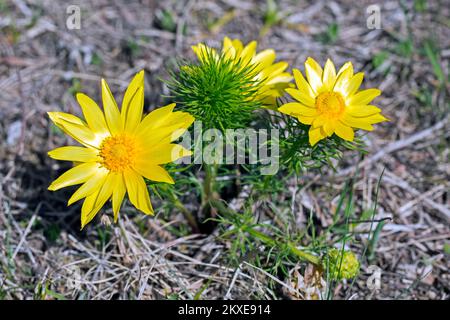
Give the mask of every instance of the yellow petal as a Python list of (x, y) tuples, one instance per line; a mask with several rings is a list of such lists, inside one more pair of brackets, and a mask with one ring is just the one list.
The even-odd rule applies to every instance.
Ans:
[(321, 116), (317, 116), (314, 120), (312, 124), (313, 128), (315, 128), (322, 127), (328, 119), (326, 116), (325, 116), (319, 115)]
[(241, 51), (242, 52), (244, 47), (242, 42), (238, 39), (234, 39), (233, 41), (232, 39), (232, 44), (236, 51), (236, 55), (239, 56), (241, 55)]
[(157, 145), (164, 144), (168, 144), (173, 141), (177, 139), (186, 132), (187, 128), (191, 124), (188, 122), (181, 122), (167, 127), (163, 127), (152, 130), (139, 131), (137, 136), (142, 142), (146, 147), (148, 149), (155, 147)]
[(256, 70), (261, 70), (266, 68), (273, 64), (275, 60), (276, 56), (275, 51), (272, 49), (266, 49), (256, 54), (252, 60), (252, 64), (253, 64), (257, 65)]
[(321, 127), (317, 128), (310, 127), (309, 132), (309, 141), (311, 146), (313, 146), (318, 142), (326, 137)]
[(265, 69), (261, 71), (261, 74), (262, 80), (268, 80), (283, 72), (288, 66), (287, 62), (285, 62), (281, 61), (281, 62), (276, 63)]
[(81, 93), (76, 94), (76, 98), (82, 110), (85, 119), (89, 127), (93, 132), (97, 134), (106, 135), (110, 133), (106, 123), (104, 115), (97, 103), (90, 98), (86, 95)]
[[(276, 99), (285, 95), (285, 90), (288, 88), (293, 88), (294, 86), (291, 82), (285, 82), (280, 79), (280, 82), (265, 85), (258, 91), (257, 96), (262, 103), (267, 106), (274, 106), (276, 102)], [(292, 79), (291, 75), (288, 81)], [(277, 108), (271, 108), (276, 109)]]
[(317, 116), (317, 110), (314, 108), (310, 108), (299, 103), (293, 102), (282, 105), (278, 110), (279, 111), (286, 114), (294, 116), (298, 116), (301, 115), (309, 117), (313, 117)]
[(365, 117), (373, 115), (381, 112), (381, 109), (375, 106), (371, 105), (352, 105), (346, 107), (346, 112), (350, 114), (353, 117)]
[(299, 113), (298, 107), (302, 105), (299, 103), (298, 103), (293, 102), (284, 104), (277, 110), (280, 112), (289, 115), (293, 116), (297, 116)]
[(87, 197), (84, 202), (82, 208), (81, 223), (82, 221), (82, 228), (94, 218), (98, 212), (110, 198), (114, 188), (115, 188), (114, 182), (115, 180), (114, 178), (115, 174), (108, 174), (101, 188), (96, 191), (92, 194)]
[(58, 127), (62, 130), (67, 134), (80, 143), (88, 147), (98, 147), (99, 142), (95, 135), (86, 125), (82, 120), (75, 116), (67, 113), (59, 112), (48, 112), (49, 117), (55, 124)]
[(362, 82), (364, 77), (364, 73), (363, 72), (359, 72), (352, 77), (348, 83), (346, 88), (344, 88), (345, 95), (343, 96), (351, 96), (355, 94), (358, 90), (361, 85)]
[(333, 62), (329, 59), (328, 58), (324, 67), (323, 76), (323, 85), (325, 89), (325, 90), (330, 91), (332, 90), (336, 81), (336, 71)]
[(381, 91), (378, 89), (367, 89), (359, 92), (347, 99), (346, 104), (347, 105), (366, 105), (370, 103), (373, 99), (381, 94)]
[(304, 124), (311, 125), (315, 119), (315, 117), (310, 117), (298, 115), (300, 116), (297, 117), (300, 122)]
[(143, 113), (144, 97), (144, 88), (142, 87), (140, 88), (139, 88), (136, 94), (132, 99), (130, 108), (128, 110), (127, 118), (125, 123), (125, 130), (131, 133), (133, 133), (141, 122)]
[(158, 182), (163, 182), (171, 184), (172, 184), (176, 183), (174, 181), (167, 171), (163, 168), (159, 166), (155, 165), (150, 165), (146, 162), (142, 161), (140, 161), (135, 164), (134, 169), (141, 175), (150, 180)]
[(67, 123), (62, 121), (60, 124), (65, 132), (77, 141), (86, 146), (91, 147), (97, 148), (99, 145), (99, 141), (94, 133), (87, 127), (83, 125), (80, 125), (67, 122)]
[(48, 190), (54, 191), (68, 186), (80, 184), (85, 182), (91, 177), (95, 174), (99, 167), (98, 163), (83, 163), (67, 171), (59, 177), (54, 181), (52, 183), (48, 188)]
[(222, 52), (224, 53), (225, 57), (227, 57), (229, 59), (234, 59), (236, 56), (236, 49), (235, 49), (231, 40), (229, 37), (224, 37), (223, 44)]
[(158, 142), (169, 140), (167, 142), (173, 141), (179, 138), (195, 120), (191, 115), (185, 112), (171, 112), (176, 104), (172, 104), (165, 107), (159, 108), (155, 110), (145, 117), (136, 130), (137, 135), (141, 137), (145, 140), (145, 144), (149, 147)]
[(153, 148), (149, 149), (142, 153), (141, 159), (145, 161), (149, 164), (164, 164), (168, 163), (173, 162), (185, 156), (189, 156), (193, 153), (180, 145), (174, 144), (160, 144)]
[(327, 136), (331, 136), (334, 132), (337, 122), (337, 121), (333, 119), (328, 119), (330, 120), (326, 121), (325, 122), (323, 125), (323, 130)]
[(293, 72), (295, 80), (297, 87), (301, 93), (310, 97), (313, 99), (315, 99), (316, 95), (315, 94), (301, 72), (297, 69), (293, 69)]
[(268, 86), (276, 84), (282, 84), (286, 87), (285, 88), (289, 87), (289, 84), (285, 84), (290, 81), (294, 78), (288, 73), (286, 71), (275, 76), (270, 77), (269, 81), (266, 82), (265, 85)]
[(109, 171), (103, 168), (99, 168), (99, 170), (92, 176), (80, 187), (76, 190), (68, 201), (69, 206), (75, 202), (90, 195), (101, 188), (105, 181)]
[(246, 65), (249, 63), (250, 63), (254, 56), (256, 51), (257, 43), (256, 41), (252, 41), (248, 44), (247, 44), (240, 55), (242, 65)]
[(192, 51), (193, 50), (197, 57), (200, 61), (202, 60), (204, 56), (203, 50), (203, 46), (202, 44), (199, 44), (191, 46)]
[(142, 119), (143, 110), (144, 104), (144, 72), (143, 70), (137, 73), (126, 90), (122, 104), (121, 113), (121, 118), (127, 132), (133, 132), (137, 127)]
[(105, 201), (96, 206), (95, 205), (99, 196), (101, 189), (99, 189), (87, 197), (86, 198), (83, 203), (81, 215), (81, 229), (83, 229), (97, 214), (104, 204), (108, 199), (108, 198), (102, 200)]
[(98, 160), (98, 150), (94, 149), (75, 146), (66, 146), (57, 148), (47, 153), (53, 159), (59, 160), (77, 162), (93, 162)]
[(299, 90), (291, 88), (288, 88), (284, 90), (295, 99), (304, 105), (309, 106), (307, 107), (315, 108), (315, 99), (313, 98), (309, 95)]
[(165, 124), (166, 121), (168, 120), (176, 105), (177, 104), (173, 103), (163, 107), (157, 108), (155, 109), (144, 118), (137, 129), (138, 131), (152, 129), (159, 127)]
[(147, 187), (142, 177), (132, 170), (127, 170), (129, 171), (124, 172), (124, 178), (128, 195), (131, 203), (138, 209), (145, 213), (145, 214), (152, 215), (154, 214), (153, 209), (151, 205), (150, 199)]
[[(350, 71), (350, 77), (349, 75), (350, 79), (353, 75), (353, 66), (351, 62), (346, 62), (340, 69), (338, 72), (337, 76), (338, 76), (345, 71), (349, 72)], [(348, 69), (349, 71), (347, 71)]]
[(225, 36), (223, 40), (223, 49), (226, 50), (233, 46), (232, 40), (227, 36)]
[(335, 84), (332, 91), (340, 93), (344, 98), (347, 97), (347, 93), (348, 91), (347, 89), (352, 78), (353, 70), (350, 68), (346, 68), (345, 70), (338, 75)]
[(366, 121), (365, 118), (356, 118), (351, 116), (347, 114), (344, 114), (343, 118), (341, 120), (342, 123), (353, 128), (363, 129), (364, 130), (371, 131), (374, 129), (373, 128), (370, 123), (371, 122)]
[(96, 200), (94, 204), (94, 207), (98, 207), (98, 206), (102, 207), (111, 196), (115, 187), (114, 183), (116, 174), (114, 173), (109, 173), (106, 177), (106, 178), (101, 188)]
[(194, 52), (197, 56), (200, 61), (204, 61), (207, 58), (211, 56), (217, 58), (217, 53), (214, 49), (207, 46), (202, 43), (200, 43), (195, 46), (193, 46), (191, 47)]
[(71, 123), (79, 125), (87, 125), (81, 119), (71, 114), (62, 112), (47, 112), (48, 115), (51, 120), (58, 126), (62, 121)]
[(305, 63), (305, 70), (309, 85), (315, 94), (319, 94), (321, 92), (322, 86), (322, 73), (323, 73), (322, 69), (318, 63), (313, 59), (312, 58), (308, 58)]
[(374, 124), (386, 121), (390, 121), (381, 114), (379, 113), (377, 114), (371, 115), (371, 116), (359, 118), (362, 119), (363, 119), (371, 124)]
[(339, 121), (336, 124), (335, 131), (336, 135), (337, 135), (341, 138), (348, 141), (353, 141), (354, 139), (354, 132), (352, 128), (346, 125)]
[(157, 129), (162, 131), (176, 126), (178, 127), (177, 130), (179, 132), (172, 132), (172, 141), (176, 139), (181, 136), (179, 129), (183, 129), (182, 133), (183, 132), (194, 122), (195, 118), (189, 114), (185, 112), (175, 112), (170, 115), (170, 116), (164, 125), (165, 126), (161, 126)]
[(97, 189), (94, 193), (90, 195), (84, 200), (81, 211), (81, 229), (83, 229), (86, 225), (88, 223), (92, 220), (100, 209), (99, 207), (97, 211), (94, 210), (94, 204), (99, 192), (100, 192), (100, 189)]
[(116, 181), (114, 182), (115, 186), (112, 197), (112, 204), (114, 215), (114, 221), (117, 222), (120, 208), (124, 198), (126, 192), (126, 188), (125, 183), (123, 179), (123, 175), (121, 173), (114, 176)]
[(117, 134), (123, 131), (123, 124), (121, 118), (120, 113), (115, 100), (110, 90), (108, 85), (103, 78), (101, 82), (102, 86), (102, 98), (105, 115), (106, 122), (110, 131), (113, 135)]
[(263, 108), (266, 108), (272, 110), (277, 110), (277, 97), (283, 96), (281, 95), (283, 94), (278, 95), (276, 94), (272, 95), (269, 91), (268, 95), (262, 95), (258, 96), (258, 98), (261, 102), (263, 104)]
[(323, 71), (319, 63), (314, 60), (313, 58), (309, 57), (308, 57), (305, 63), (305, 65), (308, 65), (311, 69), (315, 71), (315, 73), (320, 77), (318, 78), (322, 78), (322, 75)]

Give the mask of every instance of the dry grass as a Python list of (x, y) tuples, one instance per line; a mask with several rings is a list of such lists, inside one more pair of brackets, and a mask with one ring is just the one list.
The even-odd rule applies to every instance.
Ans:
[[(192, 56), (189, 46), (203, 40), (218, 46), (224, 34), (248, 41), (257, 37), (263, 25), (265, 1), (206, 0), (188, 1), (73, 1), (82, 8), (82, 30), (69, 30), (65, 27), (66, 5), (64, 1), (0, 0), (0, 298), (13, 299), (45, 298), (136, 299), (178, 298), (191, 299), (201, 292), (201, 298), (287, 298), (282, 288), (290, 290), (287, 279), (272, 279), (275, 286), (266, 286), (271, 276), (246, 262), (237, 269), (228, 267), (223, 257), (228, 244), (216, 238), (217, 233), (179, 237), (170, 227), (185, 224), (181, 213), (173, 211), (169, 220), (158, 215), (152, 220), (137, 214), (131, 208), (124, 210), (120, 224), (107, 228), (107, 218), (99, 219), (83, 232), (79, 232), (79, 206), (66, 207), (67, 191), (49, 193), (45, 187), (68, 166), (47, 159), (46, 151), (66, 143), (66, 139), (50, 127), (46, 112), (57, 110), (80, 113), (72, 93), (79, 90), (98, 98), (100, 77), (107, 78), (114, 92), (123, 92), (131, 76), (140, 69), (146, 69), (146, 104), (150, 109), (163, 104), (162, 94), (169, 93), (159, 79), (167, 77), (166, 68), (174, 63), (176, 56)], [(339, 65), (348, 60), (366, 72), (366, 87), (381, 87), (383, 94), (378, 103), (392, 122), (377, 126), (377, 130), (365, 137), (371, 154), (363, 162), (355, 183), (357, 212), (373, 206), (377, 180), (385, 167), (376, 218), (393, 217), (382, 229), (372, 262), (383, 270), (381, 291), (371, 292), (366, 285), (368, 263), (364, 263), (362, 273), (354, 284), (340, 284), (335, 291), (336, 298), (367, 298), (448, 299), (450, 278), (448, 257), (450, 208), (449, 201), (449, 82), (440, 88), (429, 59), (423, 51), (423, 42), (431, 37), (440, 46), (436, 50), (442, 70), (449, 71), (450, 43), (450, 8), (442, 1), (428, 1), (425, 12), (412, 11), (412, 1), (408, 1), (406, 15), (398, 1), (379, 1), (382, 9), (382, 30), (367, 30), (365, 10), (372, 1), (283, 1), (277, 1), (284, 19), (270, 28), (265, 36), (259, 39), (259, 47), (275, 47), (280, 58), (301, 69), (305, 57), (312, 56), (321, 61), (330, 56)], [(300, 228), (306, 223), (308, 210), (313, 210), (316, 221), (323, 227), (329, 225), (333, 209), (345, 182), (352, 176), (357, 163), (355, 154), (349, 152), (340, 164), (338, 172), (327, 171), (323, 176), (312, 171), (301, 180), (306, 184), (298, 190), (294, 180), (281, 197), (294, 212)], [(170, 12), (176, 25), (173, 31), (163, 30), (155, 17), (163, 10)], [(402, 53), (398, 46), (411, 35), (414, 47), (410, 55)], [(372, 59), (381, 52), (388, 52), (381, 66), (374, 68)], [(334, 21), (340, 30), (335, 37), (328, 26)], [(354, 245), (356, 252), (362, 252), (364, 248)], [(328, 40), (321, 36), (328, 31)]]

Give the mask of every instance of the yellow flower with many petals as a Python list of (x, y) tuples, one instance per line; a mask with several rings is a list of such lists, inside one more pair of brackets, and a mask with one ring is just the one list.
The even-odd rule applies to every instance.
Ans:
[[(224, 37), (222, 51), (222, 53), (226, 58), (241, 64), (243, 66), (253, 66), (254, 80), (260, 87), (255, 98), (260, 100), (266, 105), (274, 105), (276, 102), (276, 98), (283, 96), (285, 89), (291, 86), (290, 82), (293, 78), (291, 74), (284, 71), (288, 68), (288, 63), (283, 61), (275, 63), (276, 55), (274, 49), (267, 49), (257, 53), (256, 51), (257, 45), (257, 41), (252, 41), (245, 46), (240, 40), (236, 39), (232, 40), (228, 37)], [(215, 50), (201, 43), (191, 47), (201, 62), (206, 57), (209, 52), (218, 59), (219, 56)]]
[(103, 112), (95, 102), (84, 94), (80, 93), (75, 96), (81, 107), (85, 121), (71, 114), (60, 112), (48, 112), (49, 116), (56, 126), (84, 146), (66, 146), (49, 151), (49, 156), (54, 159), (74, 162), (75, 166), (63, 174), (52, 183), (48, 189), (54, 191), (68, 186), (82, 184), (68, 201), (68, 205), (85, 198), (81, 211), (81, 222), (82, 228), (91, 221), (108, 200), (112, 199), (114, 220), (117, 221), (120, 207), (127, 192), (130, 201), (136, 208), (149, 215), (153, 215), (153, 210), (144, 177), (155, 182), (175, 183), (171, 177), (161, 165), (174, 161), (192, 153), (179, 145), (170, 143), (183, 134), (195, 119), (186, 112), (173, 112), (175, 103), (155, 110), (143, 118), (144, 90), (144, 72), (140, 71), (134, 78), (126, 90), (120, 112), (112, 94), (105, 80), (101, 81)]
[(314, 59), (308, 58), (305, 63), (306, 80), (298, 69), (294, 69), (293, 72), (297, 88), (289, 88), (285, 90), (298, 102), (292, 102), (282, 105), (278, 110), (283, 113), (294, 116), (303, 124), (310, 125), (309, 132), (309, 141), (312, 146), (319, 141), (334, 134), (345, 140), (354, 141), (354, 132), (353, 128), (371, 131), (374, 124), (388, 120), (381, 113), (379, 108), (369, 103), (380, 94), (380, 90), (375, 88), (358, 91), (365, 75), (361, 72), (354, 74), (352, 63), (348, 62), (344, 64), (337, 74), (333, 62), (328, 59), (323, 69)]

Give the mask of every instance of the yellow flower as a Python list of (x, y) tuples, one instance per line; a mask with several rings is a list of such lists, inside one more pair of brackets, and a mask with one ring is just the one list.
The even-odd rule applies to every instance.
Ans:
[(175, 103), (155, 110), (143, 118), (144, 90), (144, 72), (140, 71), (134, 78), (126, 90), (120, 112), (105, 80), (101, 81), (103, 112), (95, 102), (84, 94), (79, 93), (76, 97), (84, 116), (84, 121), (73, 115), (61, 112), (48, 112), (50, 119), (67, 134), (84, 146), (66, 146), (49, 151), (49, 156), (54, 159), (74, 162), (75, 166), (63, 174), (52, 183), (48, 189), (54, 191), (68, 186), (82, 184), (68, 201), (68, 205), (85, 198), (81, 211), (81, 222), (82, 228), (91, 221), (107, 201), (111, 198), (115, 221), (117, 221), (120, 207), (126, 193), (134, 206), (146, 214), (153, 215), (153, 210), (144, 177), (152, 181), (174, 183), (171, 177), (161, 165), (191, 154), (192, 153), (179, 145), (170, 143), (182, 135), (195, 119), (185, 112), (173, 112)]
[(293, 102), (282, 105), (278, 110), (283, 113), (297, 117), (301, 123), (311, 125), (309, 129), (309, 143), (314, 146), (318, 141), (335, 134), (341, 138), (352, 142), (354, 138), (353, 128), (373, 131), (372, 124), (387, 121), (378, 107), (369, 104), (374, 98), (380, 95), (381, 91), (373, 88), (357, 92), (363, 80), (364, 73), (360, 72), (353, 75), (353, 67), (351, 62), (345, 63), (337, 74), (333, 62), (328, 59), (323, 70), (319, 64), (312, 58), (308, 58), (305, 63), (306, 80), (298, 69), (293, 70), (297, 89), (289, 88), (285, 90), (298, 102)]
[[(290, 82), (293, 78), (291, 74), (284, 71), (288, 68), (288, 63), (283, 61), (275, 63), (276, 55), (274, 49), (266, 49), (256, 54), (257, 42), (253, 41), (245, 46), (240, 40), (236, 39), (232, 40), (228, 37), (224, 37), (222, 51), (222, 53), (226, 58), (236, 62), (240, 62), (244, 66), (249, 65), (253, 67), (254, 76), (254, 80), (258, 82), (260, 87), (255, 98), (260, 100), (266, 105), (274, 105), (276, 102), (276, 98), (283, 96), (285, 89), (291, 86)], [(218, 58), (219, 56), (215, 50), (201, 43), (191, 47), (200, 61), (204, 60), (209, 51), (214, 57)]]

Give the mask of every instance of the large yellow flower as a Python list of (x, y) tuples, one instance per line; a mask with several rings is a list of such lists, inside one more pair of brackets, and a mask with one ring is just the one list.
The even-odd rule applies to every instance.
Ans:
[(49, 156), (58, 160), (74, 161), (75, 166), (63, 174), (52, 183), (48, 189), (54, 191), (67, 186), (82, 184), (68, 201), (68, 205), (85, 198), (81, 211), (81, 222), (82, 228), (91, 221), (107, 201), (111, 198), (115, 221), (117, 221), (120, 207), (126, 193), (134, 206), (146, 214), (153, 215), (153, 210), (144, 177), (157, 182), (175, 183), (171, 177), (161, 165), (174, 161), (192, 153), (181, 146), (170, 143), (181, 136), (195, 119), (186, 112), (173, 112), (175, 104), (156, 109), (143, 119), (144, 89), (144, 72), (140, 71), (134, 78), (126, 90), (120, 112), (105, 80), (101, 80), (102, 97), (104, 113), (94, 101), (84, 94), (79, 93), (76, 97), (81, 107), (85, 121), (71, 114), (60, 112), (48, 112), (50, 119), (62, 130), (84, 146), (66, 146), (49, 151)]
[(293, 70), (297, 89), (289, 88), (285, 90), (298, 102), (293, 102), (282, 105), (278, 110), (283, 113), (297, 117), (301, 123), (311, 125), (309, 129), (309, 143), (314, 146), (318, 141), (335, 134), (345, 140), (354, 141), (354, 129), (373, 130), (372, 124), (387, 121), (378, 107), (368, 104), (382, 92), (378, 89), (368, 89), (357, 92), (363, 80), (364, 73), (360, 72), (353, 75), (353, 67), (351, 62), (345, 63), (337, 74), (333, 62), (328, 59), (323, 70), (319, 64), (312, 58), (308, 58), (305, 63), (306, 80), (298, 69)]
[[(291, 74), (284, 71), (288, 68), (288, 63), (283, 61), (275, 63), (276, 55), (274, 49), (266, 49), (256, 54), (257, 42), (253, 40), (245, 46), (240, 40), (236, 39), (232, 40), (228, 37), (224, 37), (222, 50), (222, 54), (227, 58), (236, 62), (240, 62), (243, 67), (249, 65), (253, 67), (254, 76), (254, 80), (257, 81), (260, 87), (255, 98), (259, 99), (266, 105), (274, 105), (276, 102), (276, 98), (283, 96), (285, 89), (291, 86), (290, 82), (293, 78)], [(204, 58), (209, 50), (217, 59), (219, 56), (215, 50), (201, 43), (191, 47), (201, 62)]]

